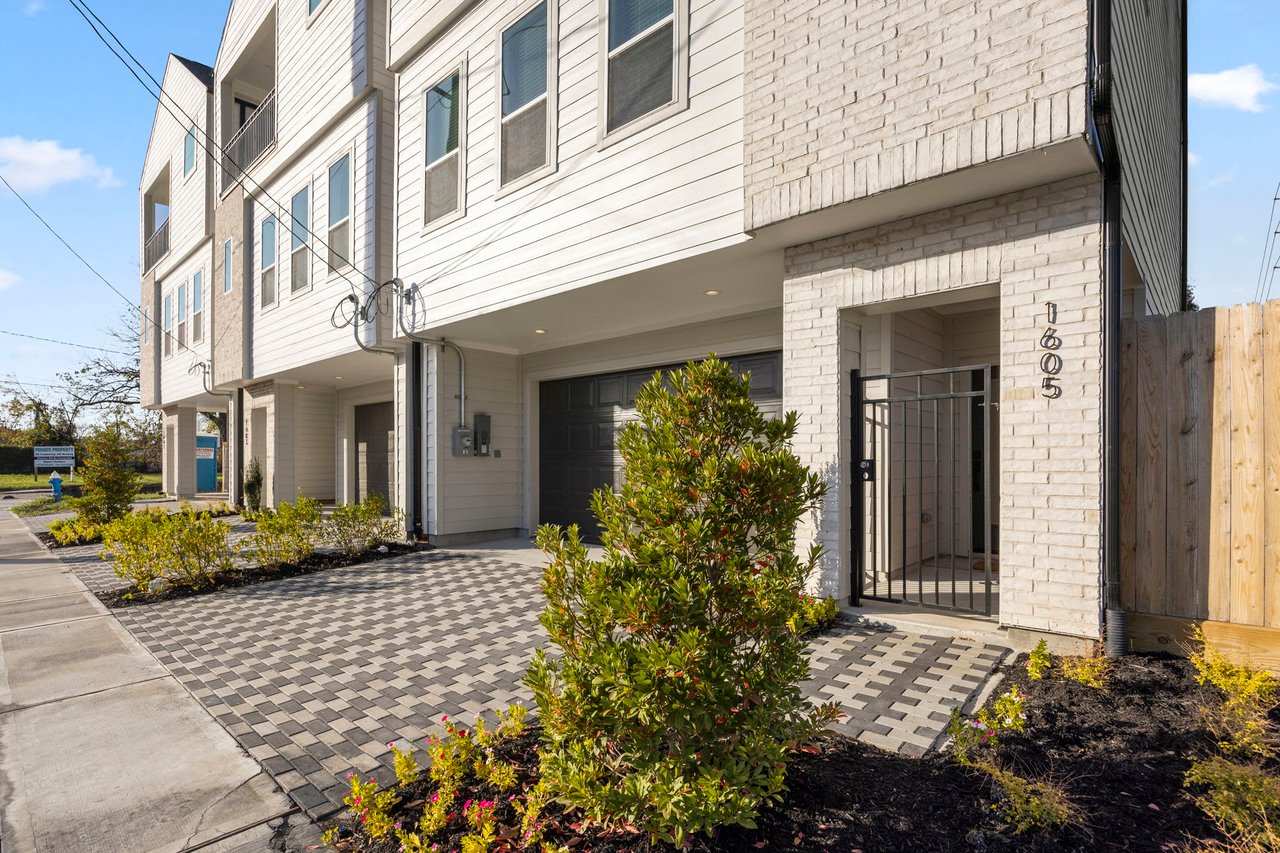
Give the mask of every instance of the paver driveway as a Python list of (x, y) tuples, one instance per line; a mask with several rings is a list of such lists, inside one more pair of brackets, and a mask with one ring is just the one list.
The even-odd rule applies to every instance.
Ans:
[[(388, 741), (410, 739), (419, 745), (427, 732), (441, 733), (441, 714), (470, 716), (531, 696), (520, 682), (531, 653), (545, 639), (538, 618), (540, 569), (482, 552), (433, 551), (177, 601), (115, 611), (122, 621), (314, 818), (340, 808), (347, 772), (371, 773), (385, 783), (392, 779)], [(845, 624), (814, 642), (809, 692), (816, 700), (840, 702), (848, 716), (835, 727), (877, 745), (918, 755), (933, 745), (946, 726), (949, 709), (963, 704), (981, 687), (1006, 651), (966, 640), (917, 636)]]

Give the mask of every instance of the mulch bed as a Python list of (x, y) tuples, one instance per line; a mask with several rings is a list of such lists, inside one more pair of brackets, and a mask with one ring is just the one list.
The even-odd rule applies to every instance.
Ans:
[[(726, 828), (714, 838), (696, 837), (689, 849), (703, 853), (738, 853), (755, 850), (831, 851), (835, 853), (894, 851), (1033, 851), (1174, 851), (1191, 839), (1216, 838), (1216, 833), (1182, 787), (1190, 756), (1207, 749), (1211, 743), (1197, 720), (1204, 695), (1187, 661), (1163, 656), (1133, 656), (1117, 662), (1105, 691), (1052, 677), (1035, 683), (1026, 678), (1023, 657), (1007, 667), (997, 694), (1016, 683), (1027, 695), (1027, 732), (1004, 736), (994, 752), (1002, 765), (1031, 778), (1052, 778), (1065, 786), (1083, 819), (1082, 824), (1056, 832), (1015, 834), (1000, 816), (999, 795), (982, 772), (960, 766), (943, 754), (914, 759), (885, 752), (833, 733), (799, 754), (788, 771), (789, 790), (783, 802), (760, 815), (758, 829)], [(549, 811), (550, 841), (566, 844), (577, 853), (655, 853), (674, 849), (635, 835), (572, 830), (572, 818)], [(500, 746), (500, 756), (521, 766), (526, 784), (536, 775), (536, 724), (527, 734)], [(345, 817), (339, 850), (388, 853), (399, 849), (393, 837), (375, 843), (352, 831), (358, 823)], [(506, 795), (473, 780), (460, 796), (498, 801), (498, 825), (519, 826)], [(398, 817), (409, 827), (415, 823), (428, 787), (421, 783), (406, 791)], [(461, 831), (440, 845), (444, 853), (458, 849)]]
[(162, 591), (144, 593), (126, 589), (96, 592), (97, 597), (112, 609), (152, 604), (177, 599), (209, 594), (225, 590), (377, 561), (420, 551), (432, 550), (434, 545), (391, 543), (384, 546), (385, 552), (376, 547), (353, 555), (336, 552), (318, 552), (297, 564), (287, 563), (274, 568), (260, 567), (237, 568), (214, 576), (211, 584), (197, 587), (174, 586)]

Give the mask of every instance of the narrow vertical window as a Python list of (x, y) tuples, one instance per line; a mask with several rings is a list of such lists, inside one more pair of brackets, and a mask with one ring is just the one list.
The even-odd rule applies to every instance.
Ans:
[(187, 284), (185, 283), (177, 288), (177, 341), (179, 349), (185, 347), (187, 342)]
[(331, 166), (328, 173), (328, 265), (331, 271), (336, 270), (350, 263), (351, 251), (351, 209), (350, 198), (351, 192), (350, 155), (343, 157)]
[(460, 151), (461, 69), (455, 71), (431, 87), (426, 94), (425, 131), (426, 144), (425, 197), (425, 221), (430, 224), (459, 210), (461, 174)]
[(610, 133), (676, 100), (676, 61), (677, 57), (676, 0), (608, 0), (608, 35), (606, 127)]
[(309, 281), (309, 262), (307, 242), (307, 232), (309, 220), (309, 188), (304, 188), (293, 196), (291, 203), (291, 250), (290, 261), (291, 291), (295, 292), (307, 288)]
[(309, 14), (314, 13), (324, 0), (308, 0), (308, 4)]
[(172, 354), (172, 293), (164, 295), (163, 310), (163, 326), (162, 328), (164, 340), (164, 355), (168, 356)]
[(192, 283), (192, 340), (198, 342), (203, 340), (203, 324), (202, 320), (203, 302), (203, 271), (197, 271), (194, 275)]
[(544, 0), (502, 33), (501, 54), (501, 125), (500, 166), (501, 184), (505, 185), (548, 164), (549, 142), (548, 76), (549, 46), (548, 5)]
[(260, 283), (260, 303), (262, 307), (266, 307), (274, 303), (276, 299), (276, 256), (277, 252), (276, 239), (276, 218), (272, 216), (264, 220), (261, 226), (260, 239), (260, 254), (261, 260)]
[(195, 130), (194, 127), (188, 130), (184, 140), (184, 176), (189, 175), (195, 166), (196, 160), (196, 145)]
[(232, 263), (233, 255), (232, 240), (228, 239), (224, 242), (223, 253), (223, 279), (224, 293), (230, 293), (232, 288)]

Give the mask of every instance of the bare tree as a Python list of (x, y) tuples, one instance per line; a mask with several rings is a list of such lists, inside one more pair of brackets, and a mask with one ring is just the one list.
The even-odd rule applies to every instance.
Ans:
[(98, 351), (74, 371), (59, 374), (68, 396), (78, 409), (96, 409), (105, 407), (136, 406), (140, 404), (140, 345), (138, 331), (134, 326), (132, 313), (126, 311), (107, 332), (119, 354)]

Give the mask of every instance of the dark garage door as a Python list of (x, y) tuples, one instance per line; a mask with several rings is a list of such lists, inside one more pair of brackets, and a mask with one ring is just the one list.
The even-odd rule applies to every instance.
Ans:
[[(622, 484), (621, 459), (615, 448), (615, 435), (622, 425), (635, 418), (634, 401), (639, 389), (651, 378), (656, 367), (641, 370), (589, 376), (540, 383), (539, 456), (540, 522), (564, 525), (577, 523), (587, 539), (597, 539), (597, 527), (589, 505), (592, 492), (603, 485), (617, 490)], [(781, 352), (773, 352), (727, 359), (738, 373), (751, 372), (752, 394), (766, 414), (777, 417), (782, 411)]]

